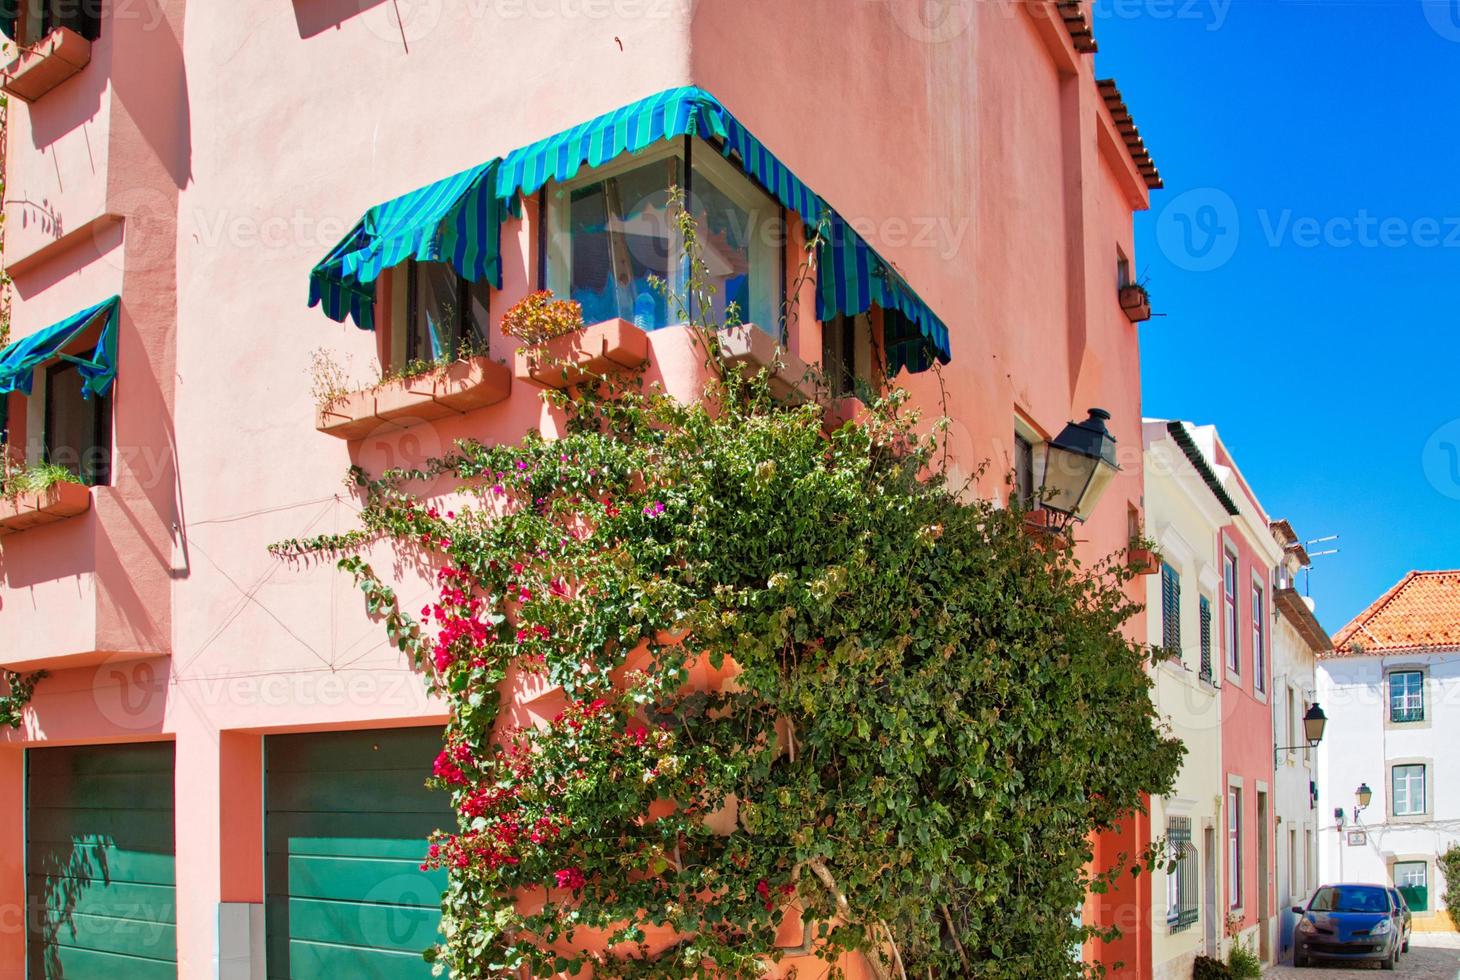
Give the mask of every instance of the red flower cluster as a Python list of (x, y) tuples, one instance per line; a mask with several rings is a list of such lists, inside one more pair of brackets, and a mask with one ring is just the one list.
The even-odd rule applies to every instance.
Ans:
[(450, 785), (458, 786), (466, 785), (468, 781), (462, 767), (474, 764), (470, 748), (463, 743), (456, 743), (442, 750), (433, 764), (433, 775)]
[(576, 867), (571, 867), (554, 872), (557, 887), (576, 891), (586, 886), (586, 878), (580, 869)]

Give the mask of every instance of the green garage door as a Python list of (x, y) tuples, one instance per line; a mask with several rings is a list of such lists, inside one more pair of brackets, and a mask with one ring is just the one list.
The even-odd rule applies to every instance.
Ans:
[(272, 736), (266, 737), (267, 965), (270, 980), (430, 978), (433, 974), (420, 953), (437, 940), (445, 872), (423, 873), (420, 868), (432, 831), (456, 828), (448, 794), (424, 786), (442, 743), (441, 728), (426, 728)]
[(174, 744), (169, 743), (32, 749), (27, 751), (27, 902), (29, 907), (28, 974), (30, 980), (150, 980), (176, 977), (175, 909)]

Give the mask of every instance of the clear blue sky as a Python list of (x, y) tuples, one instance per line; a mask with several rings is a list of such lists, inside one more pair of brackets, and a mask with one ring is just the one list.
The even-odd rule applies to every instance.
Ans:
[(1411, 569), (1460, 568), (1460, 173), (1460, 0), (1099, 0), (1094, 12), (1098, 74), (1116, 79), (1167, 186), (1137, 220), (1136, 270), (1146, 278), (1159, 316), (1141, 326), (1145, 415), (1215, 423), (1270, 515), (1289, 518), (1304, 539), (1339, 533), (1340, 554), (1315, 560), (1311, 581), (1319, 619), (1333, 632)]

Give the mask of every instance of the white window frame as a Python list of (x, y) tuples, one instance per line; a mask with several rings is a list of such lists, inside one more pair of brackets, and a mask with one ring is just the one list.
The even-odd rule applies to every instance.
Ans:
[(1264, 579), (1254, 574), (1252, 578), (1250, 597), (1252, 621), (1252, 643), (1253, 689), (1255, 693), (1265, 694), (1267, 690), (1268, 640), (1267, 618), (1268, 608), (1267, 585)]
[[(1425, 672), (1417, 668), (1401, 668), (1389, 671), (1387, 718), (1390, 724), (1416, 724), (1425, 721)], [(1407, 678), (1414, 677), (1418, 681), (1415, 688), (1410, 689), (1407, 680), (1402, 695), (1405, 709), (1418, 708), (1421, 717), (1414, 719), (1398, 719), (1394, 718), (1395, 700), (1395, 680), (1401, 677)]]
[(1242, 834), (1243, 817), (1242, 810), (1242, 787), (1238, 785), (1229, 785), (1227, 791), (1227, 853), (1228, 909), (1235, 911), (1242, 910), (1244, 898)]
[[(1391, 815), (1398, 817), (1413, 817), (1422, 816), (1428, 813), (1428, 765), (1420, 762), (1406, 762), (1393, 764), (1390, 771)], [(1400, 798), (1399, 779), (1401, 770), (1407, 770), (1404, 776), (1404, 793), (1405, 809), (1400, 810)], [(1418, 770), (1419, 806), (1415, 807), (1414, 802), (1415, 776), (1412, 770)]]
[(1239, 678), (1241, 665), (1240, 650), (1240, 605), (1237, 594), (1237, 582), (1239, 567), (1237, 555), (1229, 549), (1223, 549), (1223, 641), (1225, 670)]

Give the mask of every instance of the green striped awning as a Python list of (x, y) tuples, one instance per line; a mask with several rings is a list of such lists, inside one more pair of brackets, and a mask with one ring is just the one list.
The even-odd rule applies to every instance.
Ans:
[(508, 207), (515, 207), (515, 199), (497, 197), (493, 190), (500, 159), (495, 159), (371, 208), (358, 223), (310, 273), (310, 307), (321, 306), (328, 317), (342, 323), (349, 316), (363, 329), (374, 329), (375, 280), (386, 269), (413, 258), (418, 261), (449, 262), (461, 277), (474, 282), (485, 279), (499, 288), (501, 280), (500, 231)]
[[(106, 395), (117, 375), (117, 338), (120, 298), (115, 296), (11, 344), (0, 350), (0, 395), (18, 391), (26, 395), (31, 395), (35, 368), (50, 360), (59, 358), (76, 364), (83, 379), (83, 397)], [(96, 345), (89, 358), (62, 353), (65, 347), (95, 323), (105, 318)]]
[(822, 206), (820, 199), (743, 126), (713, 95), (696, 87), (679, 87), (650, 96), (506, 154), (497, 178), (497, 193), (500, 198), (532, 194), (550, 180), (563, 181), (573, 178), (585, 164), (593, 168), (657, 142), (689, 135), (722, 142), (722, 152), (781, 202), (813, 227), (819, 222)]
[(520, 202), (550, 181), (569, 181), (585, 167), (597, 167), (661, 141), (690, 136), (704, 138), (810, 227), (823, 229), (823, 240), (816, 253), (819, 272), (818, 317), (824, 321), (840, 313), (855, 315), (876, 304), (885, 311), (889, 368), (919, 371), (950, 360), (949, 334), (946, 327), (887, 261), (755, 137), (713, 95), (697, 87), (678, 87), (650, 96), (513, 151), (505, 156), (373, 208), (311, 274), (310, 306), (320, 305), (337, 322), (351, 316), (360, 327), (373, 328), (374, 281), (383, 269), (412, 257), (422, 261), (450, 261), (465, 278), (501, 286), (500, 225), (508, 214), (520, 215)]
[(817, 296), (817, 318), (824, 322), (839, 314), (852, 316), (865, 312), (874, 304), (884, 310), (884, 328), (889, 371), (894, 374), (903, 367), (914, 372), (928, 369), (934, 359), (945, 364), (951, 359), (948, 329), (944, 324), (884, 259), (838, 214), (832, 211), (818, 251), (819, 286)]

